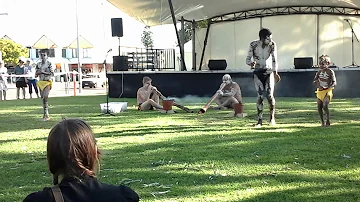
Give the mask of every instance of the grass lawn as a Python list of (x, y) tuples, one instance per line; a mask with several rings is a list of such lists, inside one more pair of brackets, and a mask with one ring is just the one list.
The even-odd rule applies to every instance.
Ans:
[[(209, 111), (202, 115), (186, 113), (180, 110), (173, 114), (163, 114), (156, 111), (140, 112), (135, 109), (135, 99), (110, 99), (110, 101), (128, 101), (128, 110), (115, 116), (96, 116), (100, 113), (99, 104), (105, 101), (105, 96), (50, 98), (50, 113), (53, 119), (48, 122), (41, 122), (42, 110), (41, 101), (37, 99), (0, 102), (0, 201), (20, 201), (30, 193), (51, 185), (51, 176), (47, 168), (46, 153), (46, 139), (50, 128), (63, 118), (83, 118), (93, 127), (102, 153), (101, 170), (98, 176), (102, 182), (114, 184), (125, 183), (135, 190), (144, 202), (149, 201), (226, 201), (230, 202), (241, 201), (277, 202), (288, 201), (309, 201), (320, 202), (337, 201), (341, 202), (360, 201), (360, 154), (359, 150), (360, 140), (360, 99), (334, 99), (331, 104), (332, 126), (328, 128), (321, 128), (317, 113), (315, 98), (277, 98), (277, 127), (266, 126), (259, 129), (252, 128), (256, 118), (255, 98), (246, 98), (245, 110), (249, 116), (245, 118), (228, 118), (229, 111)], [(197, 112), (208, 100), (204, 99), (194, 103), (185, 104)]]

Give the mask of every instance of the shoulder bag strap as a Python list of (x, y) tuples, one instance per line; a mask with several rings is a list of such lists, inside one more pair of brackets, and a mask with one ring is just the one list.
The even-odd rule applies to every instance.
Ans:
[(59, 185), (54, 185), (56, 186), (51, 187), (51, 190), (53, 194), (55, 201), (56, 202), (64, 202), (63, 196), (59, 187)]

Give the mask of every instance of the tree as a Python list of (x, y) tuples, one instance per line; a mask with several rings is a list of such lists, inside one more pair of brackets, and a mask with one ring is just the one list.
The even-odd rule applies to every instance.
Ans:
[(142, 35), (141, 36), (141, 41), (145, 48), (152, 48), (153, 46), (153, 42), (152, 33), (153, 35), (152, 31), (151, 31), (149, 26), (146, 26), (143, 31)]
[[(187, 22), (185, 22), (184, 25), (184, 44), (191, 40), (192, 40), (192, 24)], [(180, 28), (179, 34), (180, 32), (180, 37), (182, 32), (182, 31)]]
[(29, 54), (28, 49), (23, 47), (22, 45), (18, 44), (11, 40), (1, 39), (0, 40), (0, 51), (2, 52), (2, 56), (4, 63), (9, 64), (17, 64), (18, 61), (20, 57), (24, 57), (28, 58), (29, 56)]
[[(184, 44), (191, 40), (192, 40), (192, 23), (186, 22), (184, 24), (184, 32), (185, 30), (184, 37)], [(196, 22), (195, 25), (195, 29), (206, 28), (207, 28), (208, 24), (208, 21), (206, 20), (201, 20), (203, 21)], [(182, 31), (181, 28), (179, 32), (181, 35)]]

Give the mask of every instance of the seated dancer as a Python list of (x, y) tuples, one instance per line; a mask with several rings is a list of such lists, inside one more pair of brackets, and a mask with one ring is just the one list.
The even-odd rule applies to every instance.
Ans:
[[(320, 118), (321, 122), (321, 126), (330, 126), (330, 122), (329, 118), (330, 116), (328, 107), (331, 100), (333, 96), (332, 92), (337, 83), (336, 82), (335, 72), (332, 70), (328, 68), (330, 64), (330, 57), (327, 55), (323, 55), (319, 57), (319, 66), (320, 70), (316, 73), (313, 83), (317, 85), (316, 95), (318, 99), (317, 100), (318, 111)], [(325, 124), (323, 116), (324, 112), (326, 116), (326, 122)]]
[(137, 96), (138, 110), (144, 111), (147, 110), (153, 110), (154, 108), (158, 109), (162, 109), (163, 108), (159, 103), (159, 97), (157, 89), (155, 86), (152, 86), (152, 79), (149, 77), (145, 76), (144, 78), (143, 76), (143, 86), (137, 90)]
[(229, 74), (225, 74), (222, 78), (222, 82), (220, 86), (220, 88), (217, 92), (217, 96), (215, 99), (215, 101), (218, 106), (213, 109), (222, 109), (233, 108), (233, 104), (238, 103), (242, 103), (242, 96), (240, 87), (236, 82), (232, 81), (231, 77)]
[(48, 98), (50, 91), (52, 87), (52, 78), (54, 75), (54, 70), (50, 61), (48, 61), (48, 54), (49, 50), (48, 49), (44, 49), (40, 51), (41, 61), (36, 65), (36, 69), (35, 76), (39, 77), (39, 81), (37, 83), (37, 87), (38, 87), (40, 91), (40, 95), (42, 99), (43, 107), (43, 121), (47, 121), (50, 119), (48, 109)]

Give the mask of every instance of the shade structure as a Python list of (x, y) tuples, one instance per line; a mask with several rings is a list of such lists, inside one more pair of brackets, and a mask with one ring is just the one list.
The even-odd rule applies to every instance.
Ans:
[(47, 37), (48, 36), (43, 35), (40, 39), (36, 41), (32, 47), (32, 48), (37, 49), (53, 49), (58, 47), (54, 42)]
[[(94, 46), (86, 39), (80, 35), (79, 38), (79, 45), (81, 49), (87, 49), (94, 48)], [(77, 49), (77, 39), (76, 39), (66, 48), (73, 49)]]
[[(360, 0), (171, 0), (173, 5), (176, 18), (179, 19), (183, 17), (188, 20), (196, 20), (196, 21), (215, 17), (230, 13), (259, 9), (278, 7), (295, 6), (325, 6), (336, 7), (355, 8), (359, 8), (360, 4)], [(171, 14), (168, 2), (168, 0), (107, 0), (118, 8), (132, 17), (145, 24), (151, 26), (165, 24), (172, 24)]]

